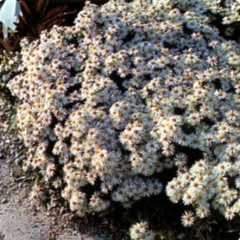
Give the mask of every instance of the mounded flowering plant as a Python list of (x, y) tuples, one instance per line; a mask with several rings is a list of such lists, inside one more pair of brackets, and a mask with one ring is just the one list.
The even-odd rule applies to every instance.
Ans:
[[(40, 173), (41, 177), (34, 187), (30, 197), (33, 202), (37, 202), (48, 189), (59, 191), (62, 197), (69, 203), (70, 209), (80, 215), (104, 211), (117, 201), (125, 207), (130, 207), (132, 203), (142, 198), (160, 194), (163, 187), (159, 179), (164, 169), (174, 168), (177, 176), (167, 184), (166, 193), (174, 203), (181, 201), (186, 205), (190, 205), (198, 218), (207, 217), (212, 209), (218, 209), (228, 220), (239, 213), (240, 161), (240, 127), (240, 51), (236, 42), (223, 39), (213, 24), (209, 14), (210, 8), (204, 0), (164, 0), (148, 1), (136, 0), (128, 3), (124, 1), (111, 1), (100, 7), (87, 2), (85, 7), (78, 15), (72, 27), (53, 27), (50, 32), (43, 31), (39, 40), (30, 43), (25, 40), (21, 42), (22, 63), (19, 67), (20, 74), (13, 78), (8, 85), (13, 93), (20, 98), (17, 114), (17, 123), (19, 131), (28, 150), (23, 165), (24, 170), (34, 169)], [(195, 218), (193, 211), (184, 213), (182, 220), (184, 226), (193, 225)]]

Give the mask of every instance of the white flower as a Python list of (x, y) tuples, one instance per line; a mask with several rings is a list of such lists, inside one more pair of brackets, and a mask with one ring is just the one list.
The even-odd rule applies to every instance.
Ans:
[(189, 189), (186, 193), (184, 193), (183, 197), (183, 201), (185, 205), (189, 205), (194, 203), (196, 199), (196, 195), (195, 190), (194, 191), (190, 191), (194, 189)]
[(206, 205), (199, 205), (196, 209), (196, 216), (200, 218), (204, 218), (208, 216), (209, 216), (210, 212), (210, 208), (209, 204), (204, 204)]
[(235, 214), (232, 208), (226, 208), (225, 213), (225, 218), (228, 220), (232, 220), (234, 218)]
[(193, 225), (195, 220), (194, 213), (191, 211), (185, 211), (181, 218), (181, 223), (182, 221), (183, 226), (188, 227), (192, 226)]
[(169, 144), (165, 144), (163, 145), (163, 149), (162, 153), (166, 156), (172, 156), (174, 153), (174, 146)]

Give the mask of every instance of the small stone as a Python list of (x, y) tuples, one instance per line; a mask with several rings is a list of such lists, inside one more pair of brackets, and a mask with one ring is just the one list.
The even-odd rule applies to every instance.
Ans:
[(178, 234), (177, 239), (183, 239), (187, 236), (183, 233), (179, 233), (181, 234)]
[(8, 199), (5, 198), (1, 200), (1, 204), (4, 204), (8, 202)]

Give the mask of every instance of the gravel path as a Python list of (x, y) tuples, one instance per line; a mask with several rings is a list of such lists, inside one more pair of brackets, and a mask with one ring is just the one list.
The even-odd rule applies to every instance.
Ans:
[(10, 122), (9, 119), (11, 115), (12, 109), (5, 105), (0, 103), (0, 240), (80, 240), (111, 240), (112, 238), (108, 232), (101, 231), (101, 233), (95, 232), (99, 230), (95, 227), (94, 231), (90, 227), (86, 227), (88, 234), (83, 234), (79, 232), (79, 228), (80, 224), (73, 224), (69, 219), (69, 213), (62, 216), (55, 215), (45, 209), (36, 210), (29, 202), (28, 197), (30, 190), (30, 184), (27, 178), (23, 176), (21, 168), (18, 164), (21, 160), (21, 155), (23, 147), (20, 141), (13, 132), (11, 133), (8, 132)]

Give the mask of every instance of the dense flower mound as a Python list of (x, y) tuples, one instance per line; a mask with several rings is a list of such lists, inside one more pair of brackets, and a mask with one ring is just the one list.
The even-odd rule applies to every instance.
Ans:
[[(225, 40), (211, 23), (210, 7), (202, 0), (164, 0), (148, 1), (136, 0), (130, 3), (114, 0), (100, 7), (88, 3), (78, 16), (73, 27), (54, 27), (51, 31), (42, 33), (40, 39), (32, 43), (22, 42), (22, 63), (19, 69), (20, 73), (9, 84), (11, 91), (20, 98), (20, 103), (17, 113), (17, 125), (28, 151), (23, 165), (24, 169), (35, 169), (41, 173), (42, 179), (33, 189), (31, 198), (34, 202), (43, 194), (44, 188), (59, 189), (63, 198), (69, 202), (71, 209), (81, 215), (91, 212), (99, 212), (105, 210), (114, 202), (120, 202), (127, 208), (134, 202), (142, 198), (160, 194), (162, 187), (159, 177), (166, 168), (177, 168), (176, 177), (167, 185), (166, 193), (173, 202), (183, 200), (183, 204), (195, 207), (199, 218), (207, 216), (210, 211), (210, 205), (219, 210), (230, 220), (234, 214), (240, 213), (239, 201), (240, 137), (240, 51), (236, 42)], [(186, 213), (182, 222), (187, 226), (187, 218), (194, 222), (193, 214)]]

